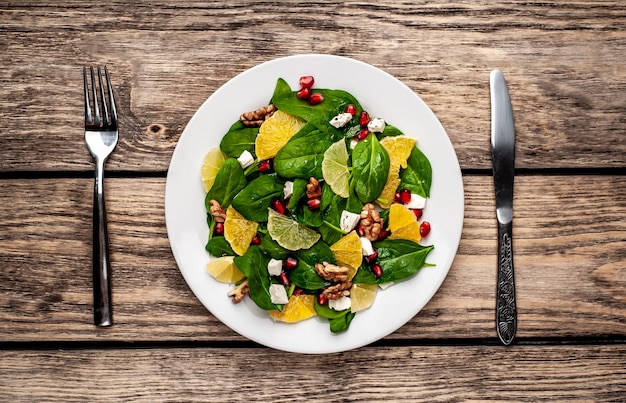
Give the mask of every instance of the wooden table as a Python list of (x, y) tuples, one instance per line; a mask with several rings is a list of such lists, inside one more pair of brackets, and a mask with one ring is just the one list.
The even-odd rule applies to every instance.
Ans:
[[(140, 0), (99, 5), (80, 0), (50, 4), (37, 1), (0, 2), (0, 383), (2, 401), (365, 401), (388, 400), (441, 401), (536, 401), (540, 400), (621, 401), (626, 400), (626, 25), (626, 5), (620, 1), (527, 2), (521, 1), (338, 2), (334, 1), (178, 2)], [(192, 294), (176, 265), (169, 246), (164, 217), (165, 178), (173, 149), (192, 114), (210, 94), (238, 73), (276, 57), (305, 53), (339, 54), (370, 63), (397, 77), (423, 98), (439, 118), (451, 138), (462, 168), (466, 203), (463, 235), (457, 256), (445, 282), (427, 306), (403, 327), (374, 345), (331, 355), (303, 355), (281, 352), (249, 342), (215, 319)], [(83, 141), (82, 65), (107, 64), (117, 90), (121, 139), (107, 165), (106, 194), (109, 217), (115, 325), (109, 329), (92, 326), (91, 233), (93, 162)], [(500, 346), (495, 331), (496, 227), (490, 152), (489, 70), (503, 69), (512, 98), (517, 134), (514, 230), (519, 323), (517, 339), (511, 347)]]

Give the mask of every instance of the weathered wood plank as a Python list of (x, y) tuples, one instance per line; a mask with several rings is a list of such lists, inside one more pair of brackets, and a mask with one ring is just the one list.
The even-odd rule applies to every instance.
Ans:
[(351, 4), (326, 1), (302, 4), (298, 2), (257, 2), (243, 5), (220, 2), (184, 4), (146, 1), (130, 6), (121, 2), (101, 7), (78, 1), (54, 5), (22, 2), (18, 5), (0, 5), (1, 99), (0, 171), (63, 170), (88, 170), (92, 164), (82, 140), (82, 65), (107, 63), (118, 91), (121, 118), (121, 140), (108, 166), (113, 170), (166, 171), (176, 141), (195, 110), (217, 88), (243, 70), (276, 57), (312, 52), (343, 55), (366, 61), (398, 77), (426, 101), (442, 121), (456, 149), (463, 168), (488, 168), (490, 164), (488, 141), (490, 127), (488, 73), (492, 68), (503, 68), (510, 87), (516, 121), (518, 145), (517, 166), (521, 168), (564, 167), (626, 167), (626, 122), (623, 117), (626, 106), (626, 12), (622, 2), (508, 2), (481, 4), (472, 1), (398, 3), (391, 1)]
[[(190, 292), (176, 266), (169, 247), (164, 221), (164, 180), (159, 178), (145, 179), (107, 179), (107, 195), (111, 237), (114, 301), (116, 327), (104, 330), (91, 326), (91, 222), (92, 180), (80, 179), (0, 179), (0, 339), (6, 341), (38, 341), (42, 333), (52, 340), (98, 340), (105, 336), (110, 340), (241, 340), (238, 336), (211, 316)], [(514, 245), (519, 313), (519, 338), (626, 336), (626, 180), (623, 176), (519, 176), (516, 181)], [(466, 176), (465, 181), (466, 209), (463, 236), (457, 258), (443, 286), (422, 312), (389, 338), (399, 339), (494, 338), (495, 272), (496, 253), (494, 208), (490, 176)]]
[(365, 348), (340, 354), (314, 356), (278, 353), (270, 349), (243, 349), (197, 348), (97, 350), (17, 351), (0, 351), (0, 394), (11, 402), (83, 401), (106, 402), (114, 400), (141, 402), (178, 401), (252, 401), (256, 402), (309, 401), (494, 401), (500, 402), (519, 401), (622, 401), (626, 395), (626, 348), (622, 345), (591, 345), (587, 346), (516, 346), (509, 348), (486, 346), (427, 346), (380, 348)]

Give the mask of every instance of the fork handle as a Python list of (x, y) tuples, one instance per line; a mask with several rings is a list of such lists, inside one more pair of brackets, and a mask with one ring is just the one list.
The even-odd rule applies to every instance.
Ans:
[(104, 161), (97, 160), (96, 163), (94, 191), (93, 216), (93, 289), (94, 311), (94, 325), (104, 327), (113, 325), (112, 316), (111, 289), (110, 278), (111, 271), (109, 257), (108, 235), (104, 194)]

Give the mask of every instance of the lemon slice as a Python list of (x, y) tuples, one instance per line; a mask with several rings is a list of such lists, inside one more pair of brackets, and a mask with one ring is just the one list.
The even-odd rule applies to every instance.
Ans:
[(311, 317), (316, 315), (314, 308), (314, 295), (302, 294), (300, 295), (293, 295), (290, 297), (288, 302), (284, 307), (282, 311), (274, 310), (268, 311), (269, 315), (276, 320), (288, 323), (294, 323)]
[(230, 205), (226, 211), (226, 218), (224, 224), (224, 237), (229, 243), (234, 252), (242, 256), (247, 251), (254, 236), (256, 235), (258, 227), (258, 222), (247, 220)]
[(373, 304), (377, 291), (378, 286), (375, 284), (360, 284), (356, 283), (352, 285), (350, 290), (351, 308), (351, 312), (354, 313), (369, 308)]
[(289, 250), (293, 251), (301, 249), (307, 249), (314, 245), (321, 237), (319, 233), (269, 208), (268, 215), (267, 230), (271, 237), (281, 246)]
[(342, 265), (347, 266), (354, 270), (349, 273), (349, 280), (356, 274), (356, 270), (360, 267), (363, 259), (362, 250), (362, 245), (359, 237), (355, 230), (349, 233), (350, 234), (345, 235), (330, 247), (336, 260)]
[(204, 158), (203, 163), (201, 167), (201, 177), (205, 191), (210, 190), (215, 180), (217, 173), (224, 162), (225, 158), (219, 147), (214, 147), (208, 151)]
[(235, 283), (243, 279), (246, 276), (238, 269), (234, 263), (234, 256), (223, 256), (225, 257), (215, 258), (210, 260), (207, 265), (207, 270), (217, 281), (225, 283)]
[(306, 124), (306, 121), (299, 117), (279, 110), (277, 110), (273, 115), (262, 123), (255, 141), (255, 151), (259, 160), (263, 160), (273, 158), (278, 152), (288, 141), (295, 134)]
[(420, 226), (415, 215), (408, 208), (401, 204), (393, 204), (389, 210), (388, 227), (391, 232), (390, 239), (408, 239), (418, 243), (421, 239), (419, 227)]
[(324, 153), (324, 154), (321, 166), (323, 178), (330, 186), (334, 193), (344, 198), (349, 198), (349, 179), (350, 173), (348, 167), (348, 161), (349, 157), (345, 141), (342, 139), (332, 144)]

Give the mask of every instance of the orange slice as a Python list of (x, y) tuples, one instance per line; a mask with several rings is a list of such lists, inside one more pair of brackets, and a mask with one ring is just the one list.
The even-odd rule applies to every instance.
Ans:
[(303, 119), (297, 116), (278, 110), (269, 118), (262, 123), (255, 141), (255, 151), (259, 160), (263, 160), (273, 158), (283, 146), (287, 143), (289, 139), (299, 131), (306, 123)]
[(298, 322), (316, 315), (314, 308), (314, 295), (302, 294), (300, 295), (293, 295), (290, 297), (288, 302), (284, 307), (282, 311), (274, 310), (268, 311), (270, 316), (275, 320), (290, 323)]
[(252, 240), (257, 232), (258, 226), (258, 222), (247, 220), (230, 205), (226, 211), (226, 218), (224, 224), (224, 237), (229, 243), (234, 252), (242, 256), (248, 249)]
[(330, 247), (333, 254), (338, 263), (344, 266), (347, 266), (354, 270), (349, 273), (349, 280), (355, 275), (357, 270), (361, 265), (363, 259), (362, 250), (362, 245), (359, 237), (356, 231), (351, 231), (349, 234), (345, 235)]
[(421, 239), (419, 227), (420, 226), (415, 215), (408, 208), (401, 204), (392, 204), (389, 210), (388, 227), (391, 232), (390, 239), (408, 239), (418, 243)]
[(389, 208), (394, 200), (396, 191), (401, 181), (399, 177), (400, 168), (406, 168), (408, 159), (416, 143), (415, 139), (405, 136), (391, 136), (383, 138), (380, 142), (387, 152), (390, 158), (390, 167), (386, 183), (382, 191), (377, 200), (377, 204), (384, 208)]

